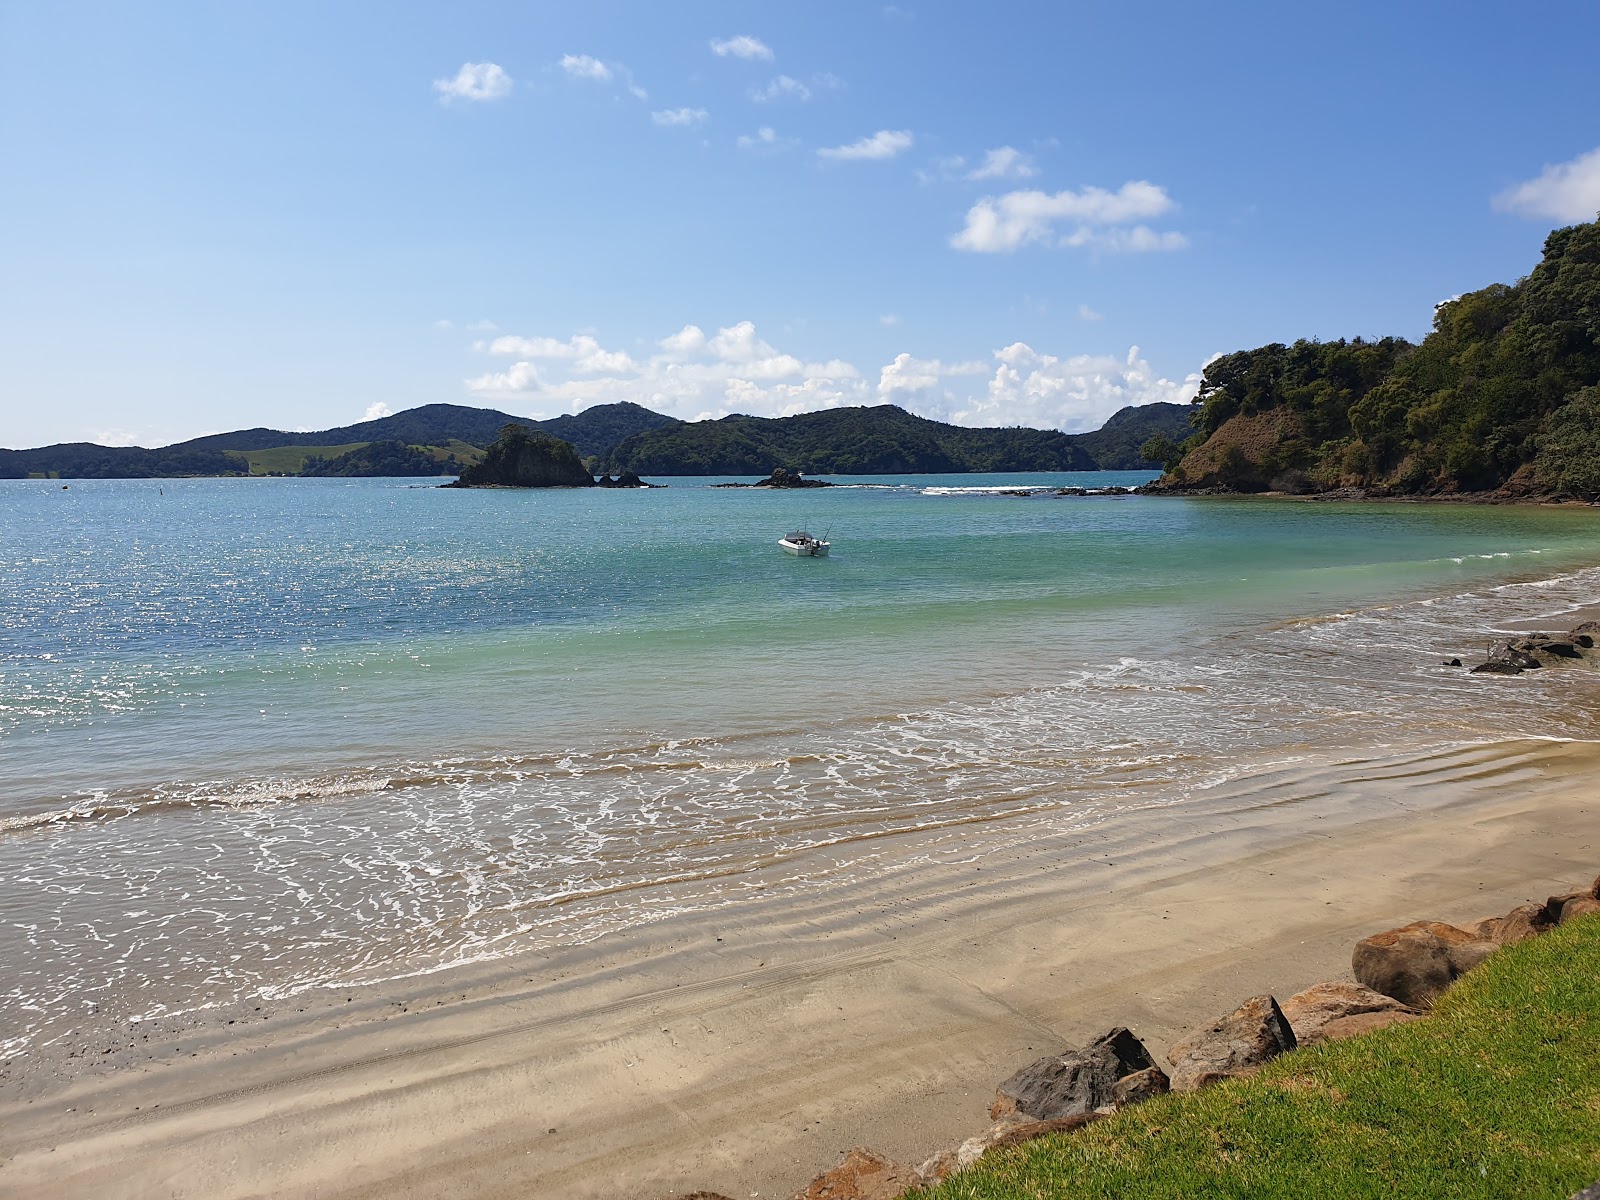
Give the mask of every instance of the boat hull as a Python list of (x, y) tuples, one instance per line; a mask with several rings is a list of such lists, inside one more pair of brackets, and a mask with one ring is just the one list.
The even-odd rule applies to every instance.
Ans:
[(778, 544), (788, 554), (799, 557), (827, 557), (829, 552), (829, 546), (828, 542), (804, 543), (798, 543), (792, 542), (787, 539), (780, 539)]

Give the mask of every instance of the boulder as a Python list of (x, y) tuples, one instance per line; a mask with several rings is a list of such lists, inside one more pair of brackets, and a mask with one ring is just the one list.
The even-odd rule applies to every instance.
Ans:
[(1149, 1069), (1155, 1065), (1144, 1045), (1128, 1029), (1118, 1026), (1080, 1050), (1068, 1049), (1059, 1054), (1042, 1058), (1026, 1066), (1000, 1084), (989, 1115), (997, 1120), (1014, 1112), (1037, 1120), (1051, 1120), (1089, 1112), (1115, 1104), (1117, 1082), (1126, 1076)]
[(1118, 1109), (1133, 1105), (1170, 1091), (1170, 1078), (1156, 1065), (1133, 1073), (1118, 1080), (1113, 1093), (1113, 1102)]
[(1074, 1131), (1102, 1117), (1100, 1113), (1087, 1113), (1051, 1120), (1032, 1120), (1012, 1118), (998, 1122), (982, 1133), (963, 1142), (957, 1149), (944, 1151), (928, 1159), (918, 1169), (926, 1187), (943, 1181), (951, 1173), (969, 1167), (991, 1150), (1014, 1146), (1051, 1134)]
[(1545, 905), (1527, 904), (1514, 909), (1499, 921), (1492, 940), (1499, 946), (1509, 945), (1529, 939), (1547, 931), (1555, 922), (1548, 916)]
[(1497, 658), (1491, 658), (1471, 669), (1470, 673), (1477, 674), (1514, 675), (1523, 673), (1523, 667), (1507, 659)]
[(1171, 1078), (1172, 1091), (1189, 1091), (1224, 1078), (1250, 1072), (1280, 1054), (1297, 1048), (1295, 1034), (1272, 995), (1262, 995), (1247, 1000), (1237, 1009), (1210, 1026), (1192, 1033), (1172, 1047), (1168, 1057), (1174, 1068)]
[(1338, 981), (1318, 984), (1289, 998), (1280, 1008), (1295, 1034), (1297, 1045), (1309, 1045), (1331, 1039), (1326, 1030), (1338, 1023), (1338, 1036), (1350, 1036), (1355, 1032), (1393, 1022), (1358, 1022), (1358, 1018), (1386, 1014), (1407, 1018), (1418, 1015), (1415, 1011), (1394, 998), (1356, 983)]
[(1497, 948), (1497, 944), (1456, 927), (1433, 921), (1421, 921), (1361, 939), (1353, 951), (1352, 964), (1357, 980), (1366, 987), (1393, 998), (1413, 1009), (1427, 1009), (1458, 977), (1479, 964)]
[(1322, 1042), (1335, 1041), (1357, 1036), (1393, 1025), (1407, 1023), (1423, 1019), (1423, 1014), (1404, 1009), (1356, 1014), (1333, 1020), (1322, 1026), (1318, 1040)]
[(829, 487), (833, 485), (827, 481), (803, 478), (800, 472), (790, 472), (785, 468), (777, 467), (769, 477), (751, 486), (785, 489)]
[(904, 1164), (897, 1163), (863, 1147), (853, 1147), (835, 1168), (818, 1176), (805, 1188), (795, 1194), (792, 1200), (896, 1200), (906, 1192), (921, 1185), (923, 1181), (918, 1171)]
[(1562, 908), (1559, 918), (1559, 923), (1565, 923), (1577, 917), (1600, 912), (1600, 901), (1591, 896), (1576, 896), (1566, 901)]

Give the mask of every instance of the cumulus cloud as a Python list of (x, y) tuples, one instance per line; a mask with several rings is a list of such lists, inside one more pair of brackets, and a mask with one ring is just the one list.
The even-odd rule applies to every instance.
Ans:
[(966, 175), (968, 180), (1009, 179), (1029, 178), (1037, 174), (1037, 168), (1031, 156), (1008, 145), (987, 151), (982, 163)]
[(764, 43), (757, 38), (747, 35), (740, 35), (725, 39), (713, 39), (710, 43), (711, 50), (719, 57), (734, 57), (747, 60), (761, 60), (770, 61), (774, 59), (773, 51)]
[(1574, 223), (1594, 220), (1600, 213), (1600, 148), (1596, 148), (1567, 162), (1546, 166), (1538, 177), (1515, 186), (1494, 197), (1493, 205), (1496, 210), (1515, 213), (1519, 215)]
[(433, 86), (440, 95), (442, 104), (454, 101), (483, 102), (502, 98), (512, 90), (513, 81), (499, 65), (492, 62), (464, 63), (455, 77), (435, 80)]
[(787, 75), (779, 74), (764, 88), (752, 89), (749, 94), (751, 99), (757, 102), (770, 102), (786, 99), (805, 101), (810, 99), (812, 94), (811, 89), (805, 84)]
[(692, 323), (656, 341), (642, 357), (606, 347), (594, 335), (498, 337), (482, 347), (488, 354), (517, 360), (465, 381), (468, 391), (479, 401), (500, 405), (514, 403), (537, 418), (625, 399), (683, 419), (715, 418), (738, 412), (770, 417), (844, 406), (892, 403), (922, 415), (969, 426), (1026, 425), (1077, 431), (1095, 428), (1121, 407), (1158, 401), (1188, 402), (1199, 388), (1198, 373), (1177, 381), (1159, 377), (1135, 346), (1125, 355), (1054, 356), (1017, 341), (983, 358), (947, 360), (901, 353), (877, 370), (875, 384), (852, 363), (837, 358), (812, 361), (771, 344), (750, 321), (739, 321), (709, 332)]
[(817, 154), (821, 157), (835, 161), (880, 160), (892, 158), (913, 145), (914, 137), (910, 131), (880, 130), (872, 135), (846, 145), (818, 149)]
[(391, 416), (391, 410), (387, 404), (380, 401), (368, 406), (365, 412), (364, 419), (369, 421)]
[(684, 127), (696, 125), (706, 120), (709, 114), (705, 109), (684, 107), (675, 109), (653, 111), (650, 118), (656, 125), (670, 127)]
[(1080, 320), (1095, 322), (1103, 320), (1103, 314), (1095, 310), (1087, 304), (1080, 304), (1077, 310), (1077, 314)]
[(601, 82), (611, 82), (614, 73), (606, 64), (591, 56), (582, 55), (564, 54), (560, 61), (561, 68), (573, 77)]
[[(1050, 193), (1029, 189), (983, 198), (967, 212), (964, 228), (950, 239), (953, 247), (966, 251), (991, 253), (1010, 252), (1030, 243), (1130, 252), (1182, 249), (1188, 239), (1176, 231), (1158, 232), (1136, 222), (1169, 214), (1176, 206), (1162, 187), (1143, 181), (1130, 181), (1115, 192), (1096, 187)], [(1069, 232), (1059, 233), (1057, 225), (1070, 225)]]

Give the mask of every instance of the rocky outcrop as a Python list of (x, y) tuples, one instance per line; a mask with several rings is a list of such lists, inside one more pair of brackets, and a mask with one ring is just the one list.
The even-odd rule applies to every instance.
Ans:
[(1237, 1009), (1210, 1026), (1196, 1031), (1173, 1046), (1167, 1055), (1173, 1066), (1171, 1085), (1173, 1091), (1190, 1091), (1225, 1078), (1249, 1073), (1274, 1057), (1296, 1048), (1296, 1035), (1272, 995), (1262, 995), (1247, 1000)]
[(887, 1159), (864, 1147), (855, 1147), (850, 1150), (838, 1166), (818, 1176), (805, 1188), (796, 1193), (791, 1200), (896, 1200), (906, 1192), (922, 1185), (922, 1177), (915, 1168)]
[(1373, 935), (1358, 941), (1352, 956), (1352, 967), (1359, 983), (1421, 1011), (1428, 1008), (1456, 979), (1486, 959), (1499, 944), (1443, 922), (1421, 921)]
[(777, 467), (770, 476), (753, 484), (727, 483), (713, 486), (729, 488), (748, 487), (761, 487), (779, 489), (796, 489), (830, 487), (835, 485), (823, 480), (804, 478), (800, 472), (790, 472), (785, 468)]
[(508, 424), (501, 431), (495, 443), (488, 448), (482, 461), (463, 470), (458, 480), (441, 486), (449, 488), (500, 487), (529, 488), (594, 486), (595, 482), (570, 444), (522, 425)]
[[(1035, 1061), (1001, 1083), (990, 1109), (990, 1117), (997, 1120), (1013, 1113), (1038, 1120), (1053, 1120), (1091, 1112), (1116, 1105), (1118, 1083), (1126, 1077), (1153, 1070), (1160, 1074), (1146, 1048), (1128, 1029), (1118, 1026), (1080, 1050), (1070, 1049)], [(1166, 1077), (1162, 1074), (1158, 1085), (1152, 1077), (1139, 1086), (1144, 1091), (1165, 1091)]]
[(623, 470), (615, 479), (604, 473), (595, 479), (596, 486), (604, 488), (645, 489), (666, 486), (643, 482), (638, 475), (630, 470)]
[(1353, 982), (1336, 981), (1318, 984), (1291, 997), (1281, 1005), (1281, 1010), (1294, 1032), (1297, 1044), (1303, 1046), (1344, 1038), (1392, 1024), (1418, 1019), (1421, 1014), (1391, 997)]
[(1489, 645), (1484, 662), (1472, 668), (1473, 674), (1517, 675), (1524, 671), (1584, 658), (1587, 651), (1594, 649), (1600, 623), (1586, 621), (1564, 634), (1533, 633), (1493, 642)]

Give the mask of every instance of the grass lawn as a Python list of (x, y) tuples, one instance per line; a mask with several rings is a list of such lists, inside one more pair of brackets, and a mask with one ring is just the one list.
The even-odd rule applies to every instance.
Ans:
[(1239, 1197), (1305, 1200), (1488, 1197), (1562, 1200), (1600, 1178), (1600, 915), (1577, 919), (1536, 939), (1503, 949), (1446, 994), (1430, 1019), (1284, 1055), (1250, 1079), (1234, 1080), (1189, 1095), (1161, 1097), (1079, 1131), (996, 1152), (932, 1190), (912, 1194), (942, 1200), (1017, 1200), (1023, 1198)]

